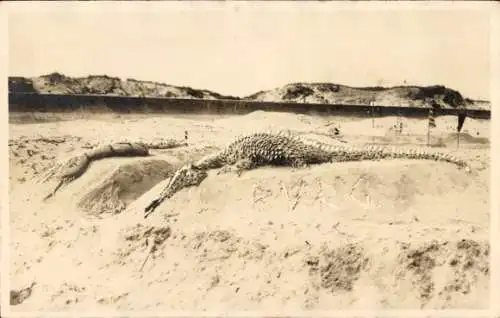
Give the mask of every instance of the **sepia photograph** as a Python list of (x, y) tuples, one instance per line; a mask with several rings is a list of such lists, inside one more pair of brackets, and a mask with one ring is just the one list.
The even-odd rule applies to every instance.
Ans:
[(9, 312), (121, 313), (125, 312), (288, 313), (351, 310), (486, 310), (490, 308), (490, 251), (491, 39), (492, 6), (488, 3), (402, 2), (217, 1), (77, 2), (8, 3), (8, 212), (8, 274)]

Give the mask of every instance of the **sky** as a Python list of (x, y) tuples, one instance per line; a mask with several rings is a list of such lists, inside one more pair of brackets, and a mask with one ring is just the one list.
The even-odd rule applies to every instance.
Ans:
[(56, 71), (69, 76), (84, 76), (95, 74), (162, 82), (169, 84), (211, 90), (224, 94), (242, 96), (296, 82), (329, 82), (353, 86), (442, 85), (458, 90), (467, 98), (489, 99), (490, 83), (490, 6), (433, 5), (427, 2), (408, 3), (375, 3), (371, 4), (328, 2), (293, 3), (289, 2), (254, 3), (225, 1), (227, 2), (145, 2), (139, 3), (127, 2), (41, 3), (22, 2), (9, 4), (9, 76), (36, 76)]

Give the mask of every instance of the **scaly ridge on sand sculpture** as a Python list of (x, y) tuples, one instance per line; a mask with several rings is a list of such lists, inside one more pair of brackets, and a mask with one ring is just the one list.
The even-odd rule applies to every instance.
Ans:
[(59, 179), (59, 183), (52, 192), (45, 196), (43, 200), (45, 200), (55, 195), (56, 191), (64, 184), (66, 184), (80, 177), (88, 168), (91, 162), (97, 160), (110, 157), (122, 157), (145, 156), (149, 156), (149, 149), (166, 149), (178, 147), (186, 145), (186, 143), (175, 140), (166, 140), (168, 141), (152, 142), (119, 142), (98, 147), (95, 148), (89, 151), (70, 158), (63, 162), (56, 164), (56, 166), (45, 173), (42, 177), (42, 183), (55, 176)]
[(302, 167), (312, 164), (317, 164), (329, 162), (338, 162), (391, 159), (419, 159), (449, 162), (470, 171), (468, 164), (464, 161), (447, 154), (436, 152), (431, 152), (416, 148), (412, 149), (405, 149), (393, 147), (375, 146), (368, 146), (358, 147), (347, 145), (328, 145), (302, 140), (288, 132), (271, 133), (267, 132), (260, 132), (237, 138), (224, 149), (203, 158), (193, 164), (188, 164), (177, 171), (164, 189), (145, 209), (143, 218), (147, 218), (164, 200), (172, 197), (175, 193), (186, 187), (199, 185), (207, 176), (207, 169), (225, 168), (221, 171), (228, 171), (235, 170), (239, 176), (242, 171), (252, 169), (260, 166), (267, 165)]

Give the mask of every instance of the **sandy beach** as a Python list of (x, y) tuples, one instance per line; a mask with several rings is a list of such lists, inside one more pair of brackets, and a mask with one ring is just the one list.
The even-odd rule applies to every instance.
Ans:
[[(418, 160), (395, 160), (328, 163), (303, 168), (265, 167), (245, 172), (239, 178), (235, 173), (218, 174), (214, 171), (197, 187), (184, 189), (162, 204), (149, 219), (143, 220), (143, 210), (180, 166), (222, 148), (238, 136), (257, 131), (289, 129), (303, 137), (331, 144), (388, 144), (403, 147), (427, 147), (427, 120), (402, 118), (403, 130), (399, 135), (394, 131), (395, 117), (378, 118), (326, 117), (257, 111), (244, 116), (170, 116), (94, 114), (11, 114), (9, 144), (10, 157), (11, 289), (17, 291), (32, 286), (30, 295), (10, 308), (14, 311), (152, 310), (159, 311), (182, 310), (252, 310), (256, 311), (362, 309), (485, 309), (489, 304), (489, 180), (490, 172), (489, 121), (467, 118), (458, 149), (455, 131), (457, 117), (438, 117), (431, 133), (432, 150), (449, 153), (468, 161), (472, 168), (471, 174), (448, 163)], [(152, 150), (149, 157), (108, 158), (93, 162), (82, 176), (62, 188), (50, 200), (41, 200), (56, 186), (56, 181), (38, 182), (41, 175), (56, 163), (97, 145), (127, 140), (183, 139), (185, 130), (189, 132), (189, 146), (164, 150)], [(157, 250), (150, 253), (152, 240)], [(341, 132), (338, 136), (333, 133), (335, 127)]]

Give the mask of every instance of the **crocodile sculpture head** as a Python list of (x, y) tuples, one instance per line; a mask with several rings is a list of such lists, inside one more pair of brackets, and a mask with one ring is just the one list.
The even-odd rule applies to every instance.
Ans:
[(209, 175), (205, 169), (200, 169), (196, 168), (193, 164), (189, 164), (180, 168), (172, 177), (170, 181), (165, 190), (168, 198), (170, 198), (175, 193), (186, 187), (197, 186)]
[(146, 207), (145, 210), (144, 218), (147, 218), (165, 199), (169, 199), (176, 193), (184, 188), (192, 186), (198, 186), (208, 175), (207, 171), (203, 169), (199, 169), (192, 165), (191, 163), (180, 168), (171, 178), (166, 188), (164, 189), (159, 197), (151, 202), (151, 204)]

